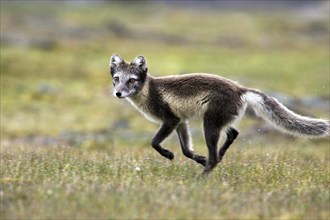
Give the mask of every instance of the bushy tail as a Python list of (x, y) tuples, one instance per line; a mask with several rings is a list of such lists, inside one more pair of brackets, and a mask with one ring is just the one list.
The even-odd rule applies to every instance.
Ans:
[(242, 96), (242, 100), (247, 103), (253, 108), (257, 115), (269, 122), (281, 131), (297, 136), (316, 137), (321, 137), (328, 136), (330, 128), (329, 121), (321, 119), (317, 119), (303, 116), (297, 114), (287, 108), (276, 99), (268, 96), (256, 90), (250, 90)]

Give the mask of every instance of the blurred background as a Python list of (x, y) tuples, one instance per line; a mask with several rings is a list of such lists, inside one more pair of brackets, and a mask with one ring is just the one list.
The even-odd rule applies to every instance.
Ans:
[[(160, 1), (1, 1), (1, 146), (26, 146), (37, 147), (67, 145), (74, 147), (109, 150), (115, 147), (132, 145), (142, 147), (149, 147), (149, 143), (158, 126), (147, 121), (126, 102), (111, 96), (111, 80), (108, 71), (108, 64), (111, 54), (118, 53), (126, 60), (130, 61), (139, 54), (147, 57), (150, 73), (156, 76), (194, 72), (207, 72), (221, 75), (237, 81), (244, 86), (256, 88), (274, 96), (290, 108), (302, 114), (320, 117), (329, 118), (329, 1), (175, 1), (164, 0)], [(279, 133), (249, 113), (237, 126), (241, 133), (240, 146), (245, 146), (274, 142), (293, 142), (297, 139)], [(200, 121), (192, 121), (193, 138), (196, 144), (204, 145)], [(178, 145), (178, 141), (173, 137), (168, 141), (174, 145)]]

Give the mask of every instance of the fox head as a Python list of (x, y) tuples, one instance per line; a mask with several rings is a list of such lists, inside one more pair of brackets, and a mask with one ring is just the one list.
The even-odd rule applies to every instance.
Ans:
[(124, 98), (132, 96), (138, 93), (142, 88), (144, 84), (147, 74), (148, 69), (147, 67), (147, 63), (146, 59), (142, 56), (137, 56), (133, 61), (129, 63), (125, 61), (117, 54), (113, 54), (110, 59), (110, 63), (109, 68), (112, 79), (114, 89), (113, 91), (113, 95), (119, 98)]

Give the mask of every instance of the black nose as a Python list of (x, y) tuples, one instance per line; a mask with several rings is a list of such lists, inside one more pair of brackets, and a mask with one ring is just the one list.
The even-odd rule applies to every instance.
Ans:
[(119, 97), (121, 97), (122, 93), (120, 92), (116, 92), (116, 96)]

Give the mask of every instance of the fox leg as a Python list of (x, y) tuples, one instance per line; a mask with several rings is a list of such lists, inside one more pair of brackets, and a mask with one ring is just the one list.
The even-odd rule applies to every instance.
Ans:
[(160, 128), (156, 134), (153, 138), (151, 144), (153, 148), (163, 156), (171, 160), (174, 159), (174, 154), (170, 151), (164, 148), (160, 145), (163, 140), (170, 135), (173, 130), (175, 129), (179, 122), (180, 121), (174, 121), (170, 122), (166, 122), (163, 124), (162, 124)]
[(219, 154), (218, 162), (222, 162), (221, 161), (225, 154), (228, 149), (237, 137), (239, 133), (235, 128), (232, 127), (231, 126), (227, 132), (227, 138), (225, 142), (220, 149)]
[(182, 122), (177, 126), (176, 131), (179, 138), (180, 143), (183, 154), (187, 157), (193, 160), (194, 160), (204, 166), (206, 165), (206, 161), (207, 161), (206, 157), (199, 155), (195, 154), (192, 148), (192, 143), (189, 132), (189, 127), (188, 122)]
[(202, 174), (203, 176), (208, 174), (212, 169), (214, 169), (218, 162), (218, 143), (220, 136), (221, 126), (215, 123), (214, 119), (210, 117), (211, 118), (204, 118), (204, 134), (206, 143), (208, 150), (208, 160)]

